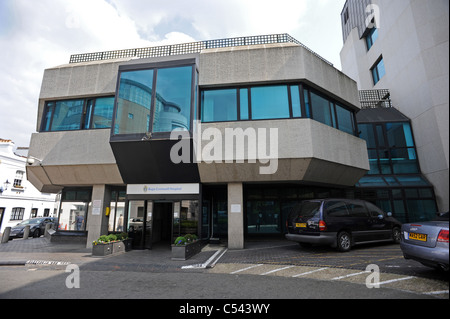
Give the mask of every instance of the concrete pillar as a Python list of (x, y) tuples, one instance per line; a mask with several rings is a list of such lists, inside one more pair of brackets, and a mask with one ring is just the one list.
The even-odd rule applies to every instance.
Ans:
[(244, 249), (244, 216), (243, 210), (244, 206), (243, 199), (243, 187), (242, 183), (229, 183), (228, 186), (228, 249)]
[(92, 248), (92, 242), (102, 235), (107, 234), (108, 230), (108, 217), (105, 215), (106, 211), (106, 207), (110, 207), (111, 196), (111, 192), (109, 188), (105, 185), (94, 185), (92, 192), (92, 203), (89, 208), (86, 228), (87, 234), (87, 239), (86, 248)]
[(30, 231), (30, 226), (28, 225), (26, 226), (25, 226), (23, 235), (23, 239), (28, 239)]
[(1, 241), (2, 244), (7, 243), (8, 243), (11, 229), (11, 227), (6, 227), (4, 230), (3, 235)]

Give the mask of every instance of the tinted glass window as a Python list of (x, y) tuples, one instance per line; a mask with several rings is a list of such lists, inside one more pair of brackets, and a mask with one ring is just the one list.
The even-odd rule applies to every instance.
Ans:
[(183, 67), (159, 69), (157, 72), (155, 110), (152, 132), (170, 132), (174, 130), (190, 130), (191, 108), (192, 69), (192, 65)]
[(365, 206), (361, 203), (347, 203), (348, 209), (349, 207), (350, 216), (353, 217), (368, 217), (368, 213)]
[(292, 105), (293, 117), (300, 117), (302, 116), (301, 111), (301, 105), (300, 100), (299, 87), (297, 86), (291, 86), (291, 97)]
[(330, 108), (330, 104), (328, 100), (312, 92), (311, 93), (311, 102), (313, 113), (313, 119), (327, 125), (332, 126), (332, 122)]
[(119, 92), (117, 109), (117, 113), (115, 121), (115, 127), (114, 132), (117, 134), (123, 134), (144, 133), (148, 131), (151, 104), (153, 75), (153, 70), (141, 70), (137, 71), (123, 72), (120, 75)]
[[(202, 122), (228, 121), (237, 121), (237, 93), (236, 89), (225, 89), (223, 90), (210, 90), (202, 92)], [(248, 119), (248, 104), (246, 114), (245, 113), (245, 106), (241, 104), (241, 117), (246, 115)], [(243, 90), (241, 90), (240, 95), (241, 101), (245, 100)]]
[(297, 218), (301, 216), (304, 217), (319, 217), (320, 215), (320, 209), (322, 202), (308, 201), (303, 201), (298, 205), (294, 208), (291, 214), (291, 218)]
[(336, 112), (338, 121), (339, 129), (340, 130), (346, 132), (350, 134), (353, 134), (353, 118), (352, 113), (348, 110), (338, 105), (336, 105)]
[(383, 211), (379, 208), (373, 204), (369, 202), (366, 202), (366, 205), (368, 209), (371, 216), (374, 217), (378, 217), (380, 215), (384, 215)]
[(287, 86), (265, 86), (263, 87), (255, 87), (251, 88), (251, 99), (252, 115), (252, 119), (267, 119), (290, 118), (288, 94)]
[(414, 145), (411, 128), (409, 123), (386, 123), (386, 133), (388, 141), (390, 147), (414, 147)]
[(326, 210), (327, 216), (332, 217), (345, 217), (349, 216), (349, 213), (347, 207), (345, 203), (341, 201), (331, 201), (326, 203)]
[(69, 100), (67, 101), (60, 101), (56, 102), (53, 113), (53, 117), (51, 125), (51, 131), (76, 130), (80, 129), (81, 124), (81, 120), (83, 112), (84, 100)]
[(240, 89), (240, 119), (243, 120), (248, 120), (249, 118), (249, 113), (248, 94), (248, 89)]
[(114, 106), (114, 97), (109, 97), (105, 98), (100, 98), (93, 100), (89, 100), (87, 104), (85, 124), (85, 129), (94, 128), (110, 128), (112, 121)]
[(376, 148), (376, 143), (375, 136), (373, 130), (373, 126), (370, 124), (358, 124), (358, 128), (360, 132), (360, 138), (364, 139), (367, 143), (367, 147), (370, 148)]

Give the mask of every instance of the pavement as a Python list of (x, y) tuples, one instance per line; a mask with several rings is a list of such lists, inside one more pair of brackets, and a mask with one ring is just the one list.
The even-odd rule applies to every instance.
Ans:
[(244, 250), (227, 250), (226, 243), (205, 245), (200, 253), (185, 261), (171, 261), (171, 252), (169, 243), (154, 245), (153, 250), (134, 250), (104, 257), (92, 257), (91, 250), (79, 245), (50, 243), (45, 237), (24, 240), (16, 239), (0, 245), (0, 271), (3, 266), (26, 266), (31, 267), (44, 266), (48, 269), (63, 269), (70, 264), (77, 264), (81, 270), (99, 271), (160, 272), (201, 272), (237, 275), (255, 275), (278, 276), (324, 280), (338, 280), (361, 284), (365, 284), (368, 276), (371, 272), (367, 269), (367, 265), (375, 265), (382, 274), (381, 280), (386, 286), (445, 299), (449, 299), (449, 274), (436, 271), (413, 261), (404, 259), (399, 245), (387, 244), (357, 246), (347, 253), (341, 253), (328, 247), (301, 248), (298, 244), (283, 240), (246, 240)]

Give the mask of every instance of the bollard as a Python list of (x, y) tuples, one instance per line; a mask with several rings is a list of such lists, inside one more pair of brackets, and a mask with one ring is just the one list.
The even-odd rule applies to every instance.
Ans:
[(23, 239), (28, 239), (30, 231), (30, 226), (28, 225), (26, 226), (25, 226), (23, 235)]
[(7, 243), (9, 240), (10, 233), (11, 229), (11, 227), (6, 227), (3, 233), (3, 235), (1, 241), (2, 245), (4, 243)]

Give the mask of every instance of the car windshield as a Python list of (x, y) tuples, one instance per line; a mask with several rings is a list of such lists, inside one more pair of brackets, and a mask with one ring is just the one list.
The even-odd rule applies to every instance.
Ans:
[(305, 217), (313, 217), (319, 214), (321, 205), (321, 201), (303, 201), (303, 202), (296, 206), (293, 210), (291, 216), (291, 218)]
[(19, 224), (20, 225), (25, 225), (38, 224), (44, 219), (40, 218), (35, 218), (37, 219), (29, 219), (24, 221)]

